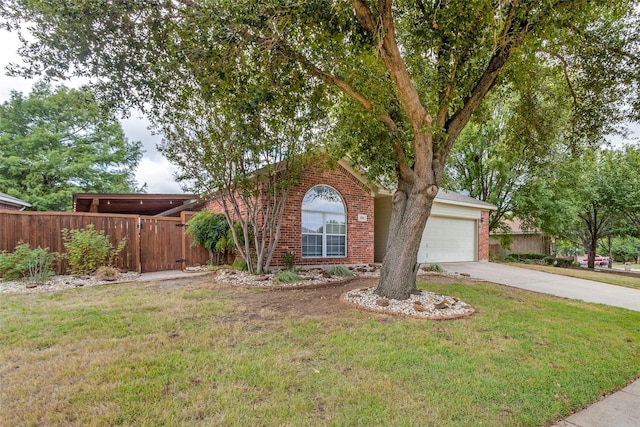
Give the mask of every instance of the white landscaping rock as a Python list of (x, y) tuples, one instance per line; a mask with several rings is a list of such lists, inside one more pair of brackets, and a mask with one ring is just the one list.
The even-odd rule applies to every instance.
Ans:
[(49, 281), (44, 284), (39, 285), (27, 288), (28, 282), (24, 281), (0, 281), (0, 294), (19, 293), (32, 293), (51, 292), (81, 287), (128, 282), (135, 280), (140, 275), (136, 272), (131, 272), (127, 273), (121, 273), (116, 281), (111, 281), (97, 280), (92, 276), (79, 276), (67, 275), (53, 276)]

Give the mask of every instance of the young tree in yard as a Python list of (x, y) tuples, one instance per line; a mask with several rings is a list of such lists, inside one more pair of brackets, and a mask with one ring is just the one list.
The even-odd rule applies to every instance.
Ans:
[[(200, 104), (193, 98), (190, 103), (191, 108), (178, 113), (163, 126), (165, 140), (160, 148), (170, 161), (179, 166), (180, 172), (177, 178), (196, 191), (212, 196), (214, 206), (222, 211), (227, 219), (238, 254), (245, 260), (249, 273), (259, 273), (268, 270), (278, 243), (287, 199), (291, 186), (296, 183), (302, 168), (312, 158), (304, 153), (306, 145), (313, 140), (313, 134), (304, 125), (314, 122), (307, 114), (314, 114), (312, 109), (305, 111), (297, 110), (290, 93), (283, 90), (278, 93), (269, 91), (270, 103), (262, 103), (256, 98), (255, 107), (250, 110), (222, 101)], [(271, 109), (277, 97), (290, 99), (281, 108)], [(252, 96), (262, 97), (256, 86)], [(243, 99), (243, 103), (251, 96), (248, 92)], [(235, 224), (239, 224), (242, 233), (238, 233)]]
[(629, 225), (628, 234), (634, 236), (640, 236), (640, 146), (634, 146), (630, 145), (623, 148), (612, 153), (612, 161), (613, 167), (611, 171), (612, 193), (613, 201), (618, 209), (628, 221)]
[(240, 87), (216, 88), (216, 97), (203, 100), (201, 96), (193, 96), (194, 88), (184, 84), (174, 92), (183, 104), (169, 114), (164, 114), (161, 128), (165, 137), (160, 149), (171, 162), (179, 166), (178, 179), (194, 191), (212, 196), (216, 207), (223, 212), (229, 224), (237, 253), (245, 260), (250, 274), (268, 270), (279, 241), (284, 212), (290, 187), (297, 182), (300, 172), (311, 157), (306, 151), (316, 141), (315, 129), (320, 127), (324, 115), (318, 87), (296, 77), (295, 72), (281, 70), (276, 73), (262, 65), (263, 60), (245, 53), (243, 62), (227, 69), (227, 78), (244, 82)]
[(494, 205), (498, 208), (490, 214), (489, 231), (504, 229), (506, 220), (513, 216), (518, 191), (540, 171), (544, 171), (556, 161), (569, 136), (570, 107), (563, 89), (554, 75), (549, 75), (553, 70), (541, 70), (537, 75), (543, 83), (533, 87), (530, 80), (524, 85), (518, 82), (498, 88), (487, 97), (461, 135), (448, 160), (443, 186), (458, 192), (467, 192), (470, 196)]
[[(634, 92), (620, 90), (622, 84), (637, 82), (637, 57), (625, 53), (637, 36), (636, 1), (541, 0), (521, 1), (431, 1), (353, 0), (346, 2), (312, 0), (303, 2), (242, 0), (233, 2), (196, 0), (113, 2), (88, 2), (81, 0), (58, 2), (8, 0), (0, 10), (7, 21), (17, 29), (21, 22), (31, 22), (33, 42), (27, 42), (22, 54), (30, 66), (22, 72), (41, 72), (58, 77), (72, 71), (101, 79), (101, 87), (113, 102), (125, 107), (136, 102), (160, 122), (166, 113), (188, 105), (172, 94), (184, 84), (193, 89), (192, 95), (206, 104), (228, 97), (247, 83), (254, 84), (269, 74), (282, 84), (291, 83), (295, 94), (305, 81), (313, 88), (322, 84), (337, 108), (329, 124), (341, 135), (355, 133), (371, 139), (346, 138), (346, 150), (370, 172), (385, 172), (395, 183), (389, 240), (377, 292), (389, 298), (405, 299), (416, 290), (417, 254), (421, 236), (443, 177), (446, 160), (456, 140), (489, 91), (498, 84), (508, 66), (524, 74), (537, 62), (556, 60), (570, 74), (572, 67), (579, 67), (600, 78), (593, 90), (574, 91), (576, 102), (596, 108), (583, 110), (598, 119), (614, 93), (622, 102)], [(245, 79), (239, 79), (238, 68), (251, 68)]]
[(616, 170), (620, 165), (620, 152), (611, 150), (589, 152), (579, 157), (568, 157), (531, 182), (518, 194), (518, 198), (515, 202), (522, 217), (549, 234), (582, 244), (588, 256), (588, 268), (593, 269), (598, 242), (603, 238), (618, 234), (626, 229), (624, 211), (617, 202), (616, 196), (620, 184), (616, 177)]
[(127, 140), (118, 121), (104, 114), (99, 107), (90, 91), (83, 89), (52, 88), (40, 82), (26, 98), (22, 93), (12, 92), (11, 99), (0, 106), (0, 190), (29, 202), (35, 210), (67, 210), (71, 208), (72, 194), (76, 192), (127, 192), (136, 191), (133, 171), (141, 156), (140, 143)]

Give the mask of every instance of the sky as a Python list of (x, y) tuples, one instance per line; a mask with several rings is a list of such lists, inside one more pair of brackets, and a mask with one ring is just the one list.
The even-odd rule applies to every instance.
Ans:
[[(142, 141), (144, 152), (135, 172), (135, 177), (138, 185), (147, 184), (147, 193), (179, 194), (183, 192), (173, 176), (176, 168), (157, 151), (156, 146), (161, 140), (160, 135), (153, 135), (148, 129), (148, 121), (142, 117), (140, 113), (133, 111), (128, 119), (122, 119), (121, 123), (126, 136), (131, 141)], [(0, 56), (0, 103), (7, 101), (12, 90), (18, 91), (28, 95), (32, 86), (37, 80), (31, 80), (18, 77), (10, 77), (6, 75), (6, 66), (10, 63), (20, 63), (20, 57), (17, 52), (20, 43), (16, 34), (0, 29), (0, 46), (3, 52)], [(79, 87), (80, 80), (60, 82), (69, 87)]]
[[(147, 184), (147, 193), (183, 193), (173, 176), (177, 168), (170, 163), (157, 151), (156, 146), (161, 140), (160, 135), (153, 135), (148, 129), (148, 121), (138, 112), (133, 111), (129, 118), (121, 120), (121, 124), (128, 139), (134, 141), (141, 141), (145, 151), (134, 174), (139, 185)], [(9, 62), (20, 63), (20, 57), (17, 52), (20, 45), (17, 35), (0, 28), (0, 46), (2, 50), (0, 57), (0, 103), (8, 100), (11, 90), (16, 90), (26, 94), (30, 92), (32, 84), (36, 81), (17, 77), (10, 77), (6, 75), (6, 67)], [(611, 137), (610, 142), (617, 146), (627, 143), (637, 142), (640, 137), (640, 124), (636, 123), (630, 126), (631, 133), (629, 138)], [(64, 85), (72, 87), (79, 85), (76, 81), (65, 81)]]

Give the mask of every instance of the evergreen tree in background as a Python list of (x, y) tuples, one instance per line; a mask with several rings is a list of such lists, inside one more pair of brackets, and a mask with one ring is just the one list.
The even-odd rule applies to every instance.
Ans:
[(128, 141), (118, 121), (101, 109), (92, 93), (87, 89), (52, 88), (45, 83), (37, 83), (28, 96), (12, 91), (11, 98), (0, 106), (0, 191), (29, 202), (34, 210), (42, 211), (51, 210), (61, 211), (70, 210), (73, 193), (124, 193), (140, 191), (134, 179), (134, 171), (141, 157), (141, 143)]

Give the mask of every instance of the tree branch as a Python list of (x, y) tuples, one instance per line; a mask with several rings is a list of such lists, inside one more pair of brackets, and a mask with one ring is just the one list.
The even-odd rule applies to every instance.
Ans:
[(413, 180), (413, 172), (407, 163), (406, 154), (400, 138), (398, 134), (399, 130), (395, 122), (388, 114), (376, 113), (375, 106), (369, 99), (359, 92), (354, 89), (349, 83), (332, 74), (328, 73), (321, 69), (305, 57), (294, 50), (281, 39), (276, 42), (274, 47), (286, 57), (297, 62), (310, 72), (314, 76), (327, 83), (336, 87), (356, 101), (367, 111), (379, 119), (385, 126), (390, 134), (394, 135), (393, 147), (399, 166), (399, 171), (405, 179)]
[(552, 52), (547, 51), (548, 54), (557, 59), (562, 63), (562, 68), (565, 79), (570, 93), (574, 103), (574, 107), (578, 105), (578, 98), (572, 84), (569, 76), (568, 71), (569, 66), (566, 60), (560, 54)]
[(374, 38), (379, 39), (379, 36), (376, 21), (371, 10), (370, 3), (366, 0), (351, 0), (352, 5), (355, 10), (357, 19), (360, 23)]
[(512, 2), (510, 8), (500, 39), (500, 41), (487, 65), (483, 74), (474, 87), (468, 97), (464, 100), (463, 107), (452, 116), (447, 122), (445, 126), (447, 133), (447, 141), (445, 146), (445, 150), (449, 150), (472, 115), (478, 107), (485, 96), (496, 83), (499, 75), (512, 53), (513, 48), (517, 47), (521, 44), (524, 37), (535, 25), (525, 16), (520, 19), (516, 19), (518, 2)]

